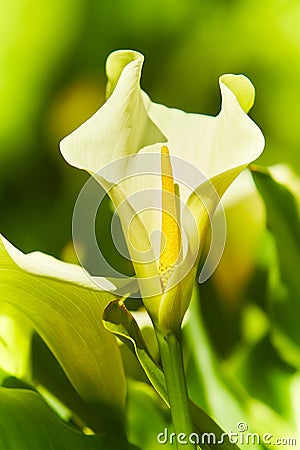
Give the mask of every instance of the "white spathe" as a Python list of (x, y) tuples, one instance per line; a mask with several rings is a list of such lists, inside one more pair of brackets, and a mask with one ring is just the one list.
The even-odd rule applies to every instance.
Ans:
[[(121, 204), (120, 217), (132, 260), (137, 260), (135, 249), (146, 251), (149, 247), (151, 233), (161, 227), (160, 201), (161, 175), (157, 166), (160, 159), (154, 158), (153, 166), (147, 168), (155, 175), (145, 175), (142, 154), (160, 154), (162, 144), (168, 146), (171, 157), (176, 158), (173, 168), (175, 182), (179, 184), (181, 207), (181, 227), (187, 237), (188, 247), (184, 252), (192, 263), (190, 269), (194, 269), (198, 261), (199, 251), (210, 222), (210, 218), (227, 188), (245, 167), (260, 156), (264, 147), (264, 138), (260, 129), (246, 114), (253, 104), (255, 94), (253, 84), (243, 75), (223, 75), (219, 80), (222, 98), (221, 112), (215, 117), (185, 112), (154, 103), (139, 86), (144, 58), (142, 54), (129, 50), (121, 50), (112, 53), (108, 58), (106, 66), (107, 82), (107, 101), (94, 115), (61, 142), (61, 152), (68, 163), (91, 173), (108, 191), (117, 209)], [(145, 303), (150, 313), (168, 328), (181, 321), (189, 301), (181, 290), (180, 295), (172, 290), (147, 300), (148, 288), (141, 289)], [(143, 259), (142, 264), (134, 263), (137, 276), (141, 278), (153, 277), (153, 284), (159, 284), (155, 276), (158, 266)], [(151, 204), (147, 212), (147, 195), (141, 195), (137, 201), (136, 193), (152, 190), (155, 198), (156, 208)], [(187, 213), (192, 214), (197, 225), (197, 234)], [(185, 282), (191, 284), (193, 277), (188, 275)], [(132, 223), (129, 240), (128, 222)], [(129, 220), (137, 212), (137, 220)], [(184, 184), (183, 180), (188, 180), (188, 189)], [(176, 279), (176, 268), (171, 278)], [(178, 158), (184, 161), (181, 166)], [(185, 292), (191, 292), (185, 287)]]

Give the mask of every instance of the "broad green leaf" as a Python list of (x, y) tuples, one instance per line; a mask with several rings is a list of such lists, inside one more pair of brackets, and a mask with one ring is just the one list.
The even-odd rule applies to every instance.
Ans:
[(99, 290), (88, 277), (84, 270), (78, 266), (61, 262), (49, 256), (38, 253), (24, 255), (2, 237), (0, 244), (0, 296), (1, 302), (9, 303), (25, 315), (49, 347), (61, 365), (72, 384), (80, 396), (86, 403), (102, 405), (120, 412), (124, 408), (125, 400), (125, 377), (118, 346), (114, 337), (104, 329), (101, 320), (104, 308), (115, 297), (110, 293)]
[(39, 389), (44, 388), (70, 410), (70, 415), (74, 423), (80, 426), (84, 423), (91, 429), (98, 429), (101, 422), (101, 429), (105, 430), (108, 434), (113, 434), (117, 431), (119, 435), (122, 433), (122, 428), (118, 422), (117, 417), (114, 417), (114, 410), (111, 411), (108, 407), (103, 408), (102, 404), (94, 404), (85, 402), (80, 396), (70, 382), (65, 373), (52, 353), (41, 338), (35, 332), (32, 341), (32, 350), (31, 354), (32, 360), (32, 382)]
[[(128, 345), (131, 350), (134, 351), (139, 361), (153, 386), (169, 407), (166, 383), (164, 375), (160, 367), (153, 361), (145, 343), (140, 330), (134, 318), (126, 308), (123, 302), (119, 301), (113, 301), (106, 309), (103, 316), (103, 320), (106, 328), (116, 335), (124, 344)], [(193, 421), (197, 432), (201, 435), (204, 433), (213, 433), (217, 436), (218, 440), (221, 438), (223, 431), (206, 412), (190, 401), (190, 408)], [(222, 444), (215, 443), (213, 447), (206, 444), (201, 445), (202, 450), (209, 450), (210, 448), (231, 450), (238, 449), (236, 445), (229, 442), (228, 437), (225, 437)]]
[(42, 399), (39, 395), (29, 390), (0, 388), (0, 448), (4, 450), (71, 450), (107, 450), (107, 443), (102, 436), (87, 436), (69, 427), (62, 422)]
[(270, 307), (273, 330), (273, 338), (274, 344), (285, 360), (299, 368), (300, 366), (300, 329), (299, 325), (300, 307), (300, 281), (299, 277), (300, 257), (300, 226), (299, 213), (296, 201), (292, 194), (286, 187), (281, 184), (276, 182), (267, 172), (262, 169), (256, 167), (252, 169), (252, 174), (257, 187), (265, 203), (267, 218), (267, 225), (275, 240), (278, 262), (279, 272), (276, 266), (271, 273), (271, 280)]

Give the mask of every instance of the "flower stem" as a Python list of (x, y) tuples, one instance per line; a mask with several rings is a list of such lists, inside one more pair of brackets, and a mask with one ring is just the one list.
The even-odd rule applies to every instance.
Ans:
[(177, 334), (169, 333), (165, 335), (156, 329), (162, 364), (166, 380), (172, 419), (175, 435), (175, 440), (177, 445), (177, 449), (185, 448), (187, 450), (195, 450), (195, 446), (189, 440), (190, 435), (194, 432), (188, 402), (188, 396), (184, 370), (182, 350), (181, 339), (181, 329)]

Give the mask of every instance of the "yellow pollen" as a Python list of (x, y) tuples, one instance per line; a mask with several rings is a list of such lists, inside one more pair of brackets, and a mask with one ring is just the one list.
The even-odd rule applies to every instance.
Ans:
[(181, 238), (179, 224), (178, 204), (176, 194), (176, 188), (174, 182), (171, 162), (168, 147), (162, 145), (161, 152), (162, 201), (162, 229), (161, 250), (159, 267), (160, 275), (167, 271), (166, 275), (168, 279), (177, 260), (180, 252), (181, 244)]

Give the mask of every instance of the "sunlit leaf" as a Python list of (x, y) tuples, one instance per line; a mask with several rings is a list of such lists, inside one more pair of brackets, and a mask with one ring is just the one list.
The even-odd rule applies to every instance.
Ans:
[[(0, 242), (0, 289), (1, 301), (12, 305), (24, 314), (30, 321), (49, 347), (63, 368), (68, 377), (82, 399), (89, 404), (105, 405), (107, 410), (122, 411), (125, 403), (125, 377), (118, 346), (114, 337), (104, 329), (101, 320), (104, 308), (114, 297), (111, 293), (105, 292), (94, 286), (85, 273), (79, 266), (63, 263), (51, 257), (38, 253), (25, 255), (13, 247), (9, 242), (3, 238)], [(102, 428), (99, 419), (95, 416), (94, 429)]]
[(1, 303), (0, 306), (0, 367), (13, 375), (21, 377), (26, 376), (29, 370), (30, 350), (32, 331), (32, 326), (26, 317), (17, 310), (9, 305)]

